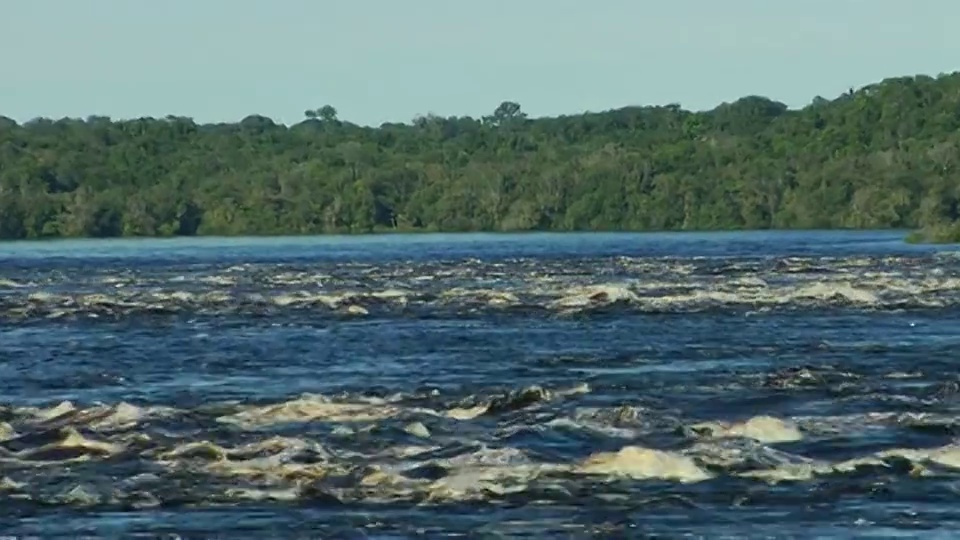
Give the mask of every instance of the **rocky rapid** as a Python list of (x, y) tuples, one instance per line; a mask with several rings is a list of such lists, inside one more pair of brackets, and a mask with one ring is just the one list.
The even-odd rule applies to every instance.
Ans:
[(916, 536), (953, 531), (958, 525), (960, 382), (960, 258), (950, 252), (908, 247), (887, 234), (770, 234), (766, 236), (718, 235), (689, 239), (651, 235), (476, 237), (436, 244), (422, 237), (368, 241), (226, 244), (105, 243), (63, 247), (8, 245), (0, 253), (0, 535), (41, 537), (284, 538), (674, 538)]

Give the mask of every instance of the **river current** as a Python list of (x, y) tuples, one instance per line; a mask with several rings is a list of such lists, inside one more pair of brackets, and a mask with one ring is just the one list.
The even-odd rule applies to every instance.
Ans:
[(754, 538), (945, 537), (960, 529), (960, 376), (960, 258), (950, 249), (906, 245), (895, 232), (794, 233), (441, 235), (308, 238), (128, 240), (0, 244), (0, 537), (35, 538)]

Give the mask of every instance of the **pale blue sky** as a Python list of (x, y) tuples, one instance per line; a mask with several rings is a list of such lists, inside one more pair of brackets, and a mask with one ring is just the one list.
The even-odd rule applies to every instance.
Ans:
[(0, 113), (22, 121), (35, 117), (107, 115), (117, 118), (178, 114), (204, 121), (233, 121), (256, 112), (286, 123), (299, 122), (305, 109), (333, 103), (343, 118), (363, 124), (410, 120), (419, 113), (477, 116), (491, 112), (501, 100), (516, 100), (533, 116), (676, 102), (687, 108), (702, 109), (749, 94), (766, 95), (798, 108), (817, 95), (832, 98), (845, 90), (892, 76), (960, 70), (960, 0), (189, 0), (7, 0), (0, 15)]

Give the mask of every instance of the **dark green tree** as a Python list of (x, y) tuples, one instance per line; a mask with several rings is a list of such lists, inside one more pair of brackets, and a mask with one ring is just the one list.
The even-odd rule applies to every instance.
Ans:
[(667, 230), (801, 228), (918, 228), (917, 240), (960, 241), (960, 73), (937, 76), (899, 77), (878, 82), (829, 100), (818, 97), (802, 109), (791, 110), (782, 103), (760, 96), (749, 96), (697, 113), (675, 105), (637, 107), (548, 118), (529, 118), (518, 103), (506, 100), (482, 118), (421, 115), (410, 123), (365, 127), (341, 120), (332, 105), (305, 111), (305, 121), (287, 126), (255, 113), (235, 123), (202, 124), (177, 116), (120, 120), (94, 116), (84, 119), (37, 119), (21, 124), (0, 116), (0, 238), (272, 234), (388, 231), (565, 230)]

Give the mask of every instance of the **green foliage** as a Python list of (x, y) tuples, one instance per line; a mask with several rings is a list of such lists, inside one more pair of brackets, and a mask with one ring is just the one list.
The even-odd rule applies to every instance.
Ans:
[(907, 242), (916, 243), (955, 244), (960, 244), (960, 221), (950, 223), (946, 222), (927, 226), (910, 234), (907, 238)]
[(638, 107), (552, 118), (529, 119), (518, 103), (505, 101), (484, 118), (420, 116), (411, 123), (364, 127), (340, 119), (332, 105), (306, 111), (304, 121), (288, 127), (256, 114), (235, 123), (202, 125), (182, 116), (115, 121), (105, 118), (34, 120), (21, 125), (0, 116), (0, 238), (356, 233), (377, 231), (658, 230), (799, 228), (923, 228), (913, 240), (940, 241), (960, 239), (960, 74), (894, 78), (828, 100), (819, 97), (799, 111), (763, 97), (749, 96), (705, 112), (689, 112), (677, 106)]

